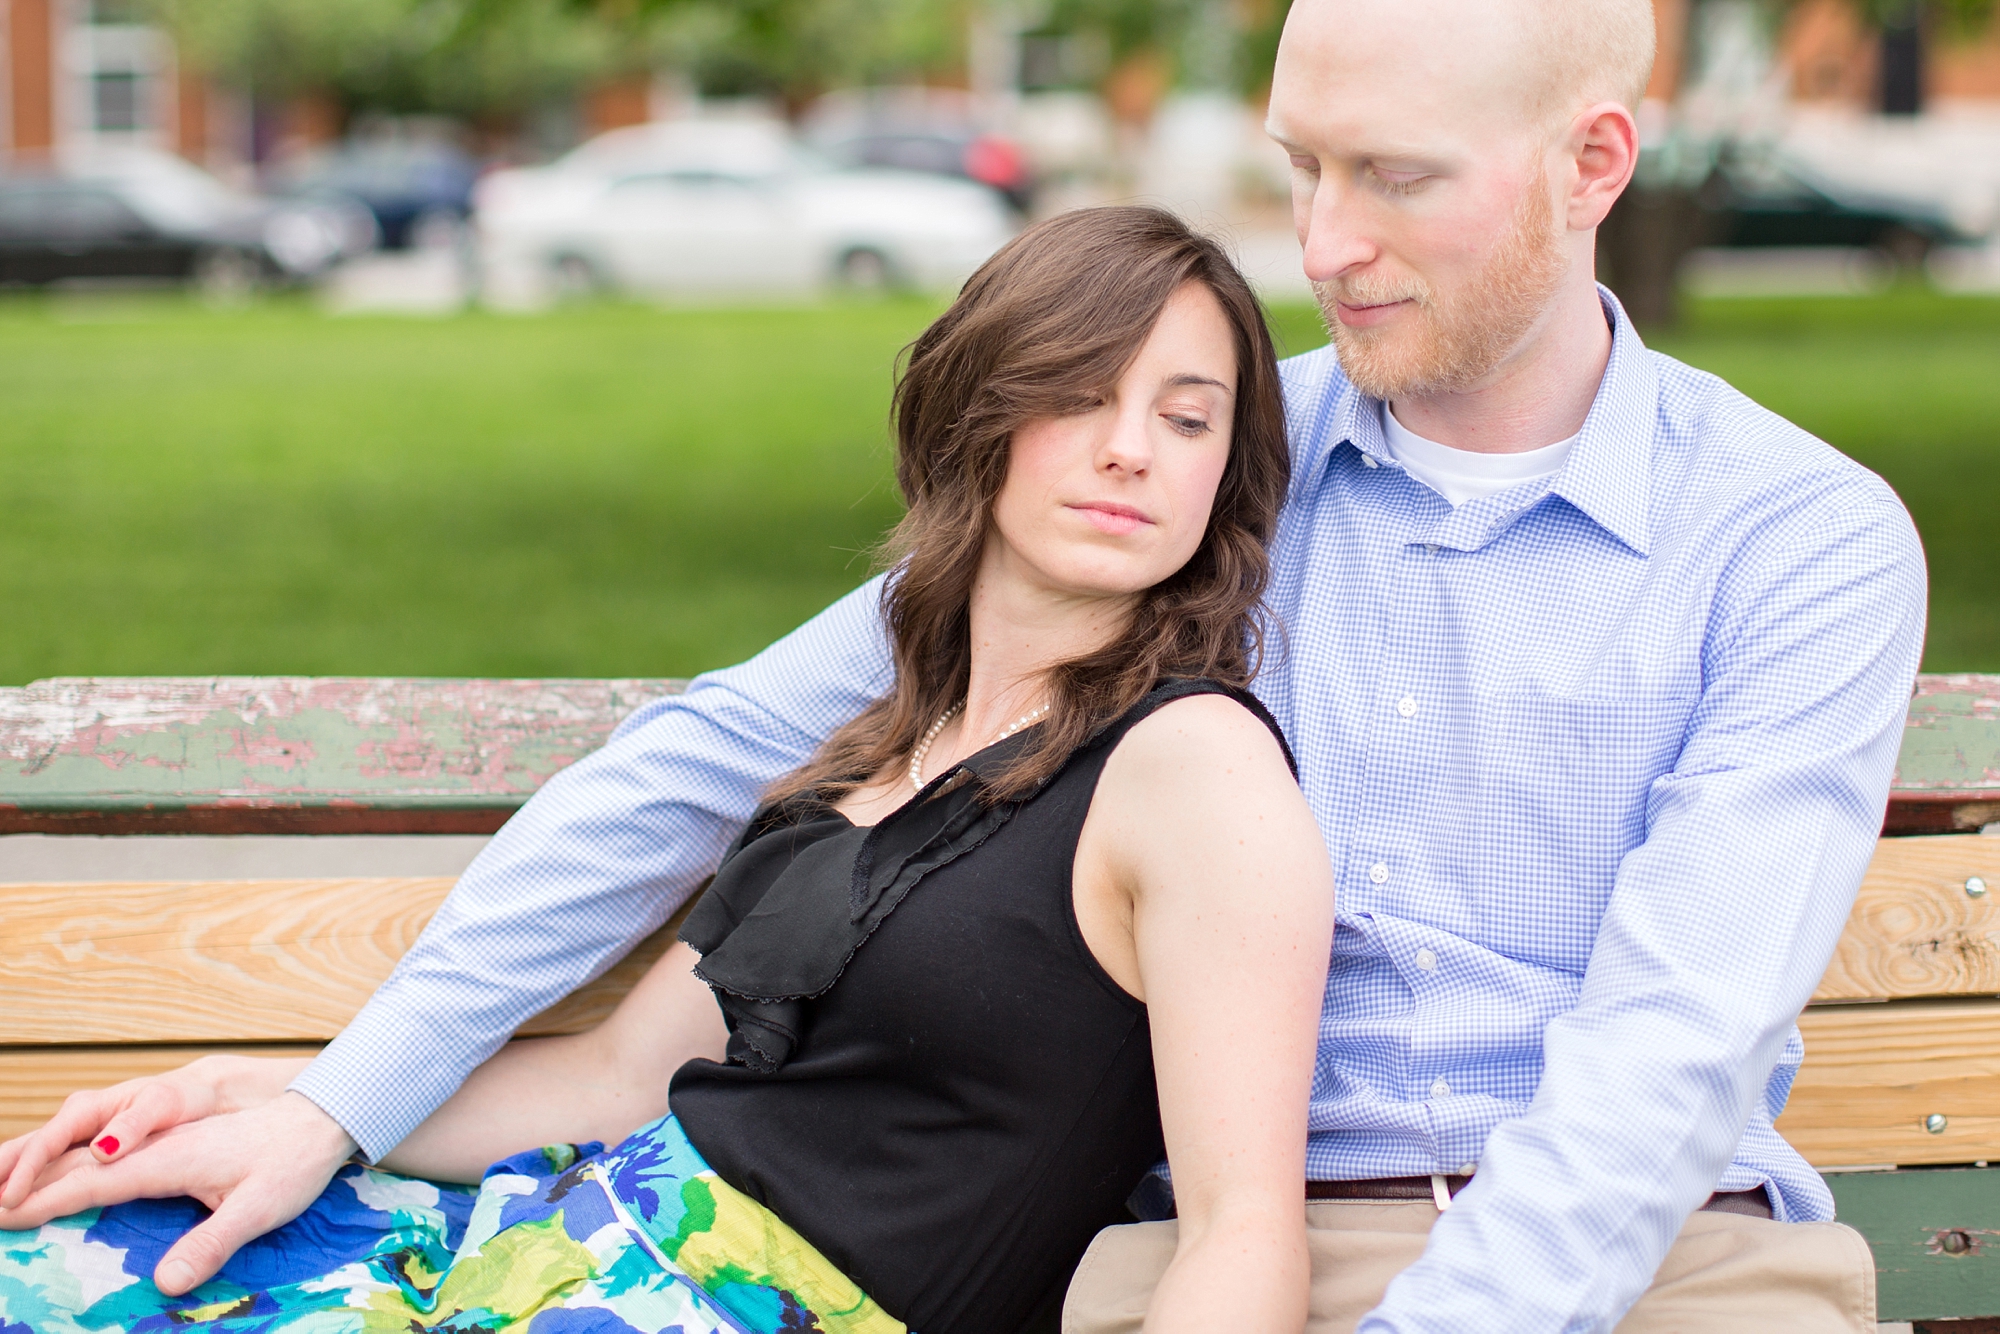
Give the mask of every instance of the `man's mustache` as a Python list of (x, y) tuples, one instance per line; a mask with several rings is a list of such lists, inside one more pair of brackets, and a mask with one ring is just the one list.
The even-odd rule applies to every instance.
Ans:
[(1390, 278), (1367, 275), (1354, 276), (1313, 282), (1312, 286), (1323, 306), (1336, 301), (1347, 306), (1368, 306), (1389, 304), (1407, 300), (1425, 308), (1432, 304), (1432, 293), (1429, 285), (1412, 278)]

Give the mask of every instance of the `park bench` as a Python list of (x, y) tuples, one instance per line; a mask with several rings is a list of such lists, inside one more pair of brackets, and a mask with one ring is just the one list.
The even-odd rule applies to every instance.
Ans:
[[(1881, 842), (1838, 950), (1801, 1022), (1808, 1054), (1779, 1128), (1829, 1180), (1843, 1218), (1867, 1235), (1878, 1263), (1881, 1319), (1965, 1334), (2000, 1328), (2000, 1186), (2000, 1112), (2000, 839), (1979, 830), (2000, 823), (2000, 677), (1920, 677)], [(0, 690), (0, 835), (468, 835), (492, 833), (550, 775), (602, 743), (619, 720), (641, 704), (682, 688), (670, 680), (461, 681), (324, 678), (73, 679)], [(450, 875), (289, 875), (283, 879), (98, 881), (68, 875), (0, 885), (0, 1139), (40, 1124), (68, 1091), (171, 1068), (207, 1051), (307, 1054), (335, 1034), (385, 976), (451, 888)], [(665, 927), (609, 973), (522, 1027), (522, 1035), (574, 1032), (599, 1020), (671, 939)]]

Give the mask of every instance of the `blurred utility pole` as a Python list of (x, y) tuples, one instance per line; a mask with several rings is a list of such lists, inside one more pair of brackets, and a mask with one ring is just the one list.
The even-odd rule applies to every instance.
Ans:
[(1912, 116), (1922, 113), (1924, 100), (1924, 7), (1920, 0), (1902, 0), (1883, 15), (1880, 38), (1880, 61), (1878, 83), (1878, 108), (1883, 114)]

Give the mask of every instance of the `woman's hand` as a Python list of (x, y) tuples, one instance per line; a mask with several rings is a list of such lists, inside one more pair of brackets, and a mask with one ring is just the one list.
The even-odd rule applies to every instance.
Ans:
[(138, 1150), (122, 1149), (115, 1162), (103, 1163), (87, 1150), (74, 1148), (43, 1168), (26, 1200), (16, 1209), (0, 1209), (0, 1228), (22, 1230), (87, 1209), (136, 1199), (189, 1195), (211, 1209), (211, 1215), (172, 1244), (155, 1267), (154, 1282), (163, 1294), (177, 1297), (209, 1279), (245, 1243), (291, 1220), (311, 1204), (354, 1151), (355, 1143), (333, 1119), (298, 1093), (284, 1093), (241, 1111), (219, 1112), (163, 1130)]
[[(276, 1098), (308, 1063), (303, 1059), (271, 1059), (213, 1054), (166, 1074), (134, 1079), (103, 1089), (72, 1092), (54, 1117), (38, 1129), (0, 1145), (0, 1227), (8, 1226), (3, 1213), (19, 1209), (34, 1190), (88, 1162), (108, 1164), (128, 1156), (154, 1136), (180, 1125), (257, 1106)], [(44, 1174), (55, 1164), (53, 1176)]]
[(1179, 1217), (1177, 1251), (1153, 1296), (1145, 1325), (1146, 1334), (1222, 1330), (1296, 1334), (1306, 1321), (1310, 1274), (1304, 1199), (1306, 1120), (1333, 929), (1333, 875), (1316, 823), (1269, 730), (1241, 706), (1221, 696), (1196, 696), (1169, 704), (1131, 730), (1106, 765), (1079, 847), (1076, 898), (1082, 934), (1109, 974), (1148, 1006), (1161, 1115)]

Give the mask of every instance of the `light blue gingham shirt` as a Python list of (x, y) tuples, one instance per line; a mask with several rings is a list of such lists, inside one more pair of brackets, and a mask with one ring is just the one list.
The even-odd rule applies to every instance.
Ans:
[[(1884, 482), (1710, 376), (1647, 350), (1607, 291), (1614, 350), (1593, 407), (1561, 473), (1452, 508), (1396, 465), (1382, 439), (1379, 406), (1349, 386), (1327, 348), (1283, 365), (1295, 476), (1276, 544), (1270, 604), (1287, 632), (1256, 686), (1290, 737), (1337, 875), (1338, 918), (1310, 1115), (1309, 1176), (1319, 1179), (1478, 1172), (1361, 1330), (1366, 1334), (1466, 1331), (1603, 1331), (1642, 1293), (1686, 1217), (1712, 1192), (1768, 1186), (1778, 1220), (1824, 1220), (1833, 1207), (1822, 1181), (1773, 1130), (1803, 1051), (1794, 1022), (1831, 954), (1878, 833), (1922, 638), (1927, 585), (1920, 546), (1904, 509)], [(558, 775), (501, 831), (367, 1008), (295, 1084), (378, 1158), (429, 1113), (521, 1022), (609, 964), (663, 921), (715, 864), (767, 784), (887, 686), (886, 652), (871, 582), (759, 656), (638, 711), (601, 750)]]

